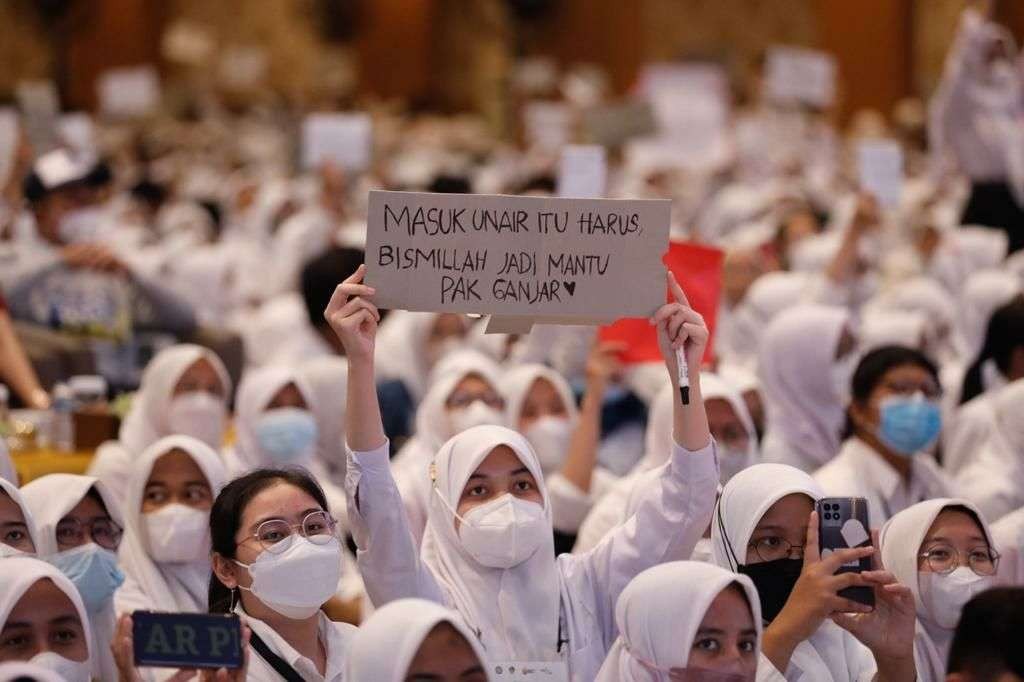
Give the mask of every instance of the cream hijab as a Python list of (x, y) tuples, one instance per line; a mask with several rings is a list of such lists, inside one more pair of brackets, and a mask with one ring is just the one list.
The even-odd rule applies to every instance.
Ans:
[(420, 599), (405, 599), (391, 602), (375, 612), (368, 620), (361, 624), (352, 641), (346, 663), (346, 679), (355, 681), (392, 682), (404, 682), (410, 665), (424, 640), (436, 626), (443, 623), (450, 625), (466, 639), (483, 665), (488, 680), (486, 658), (475, 636), (466, 628), (458, 614), (432, 602)]
[(730, 585), (737, 584), (743, 590), (757, 631), (759, 656), (762, 629), (759, 599), (754, 585), (746, 576), (738, 575), (720, 567), (700, 562), (683, 561), (666, 563), (649, 569), (636, 576), (622, 592), (616, 606), (616, 620), (620, 634), (599, 673), (596, 682), (670, 682), (668, 673), (651, 669), (646, 663), (663, 669), (686, 668), (695, 637), (708, 608), (717, 596)]
[(179, 449), (187, 453), (203, 473), (215, 498), (227, 479), (225, 467), (220, 457), (204, 443), (186, 436), (171, 436), (155, 442), (134, 462), (127, 492), (125, 515), (125, 533), (118, 552), (120, 565), (125, 575), (125, 582), (115, 595), (115, 607), (118, 613), (130, 613), (137, 609), (176, 612), (206, 612), (210, 565), (209, 558), (192, 563), (156, 563), (151, 556), (144, 515), (141, 511), (146, 485), (158, 459), (173, 450)]

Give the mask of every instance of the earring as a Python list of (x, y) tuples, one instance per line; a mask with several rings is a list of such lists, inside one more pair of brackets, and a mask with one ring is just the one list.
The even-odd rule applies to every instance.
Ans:
[(237, 604), (238, 596), (238, 587), (230, 590), (231, 597), (230, 608), (230, 612), (234, 612)]

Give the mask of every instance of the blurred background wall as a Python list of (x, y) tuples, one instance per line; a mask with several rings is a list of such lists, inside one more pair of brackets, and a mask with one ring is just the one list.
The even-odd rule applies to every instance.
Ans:
[[(833, 51), (841, 65), (844, 115), (865, 106), (887, 109), (898, 99), (910, 94), (927, 95), (935, 83), (965, 0), (528, 0), (180, 0), (3, 0), (0, 4), (0, 98), (9, 98), (19, 79), (50, 77), (58, 83), (64, 108), (92, 108), (96, 76), (112, 66), (155, 62), (165, 77), (182, 76), (183, 66), (167, 61), (161, 42), (167, 28), (184, 25), (204, 31), (216, 54), (257, 46), (267, 52), (266, 83), (274, 94), (303, 104), (343, 95), (394, 98), (451, 111), (474, 110), (500, 118), (501, 94), (518, 55), (549, 55), (564, 65), (592, 63), (605, 67), (616, 90), (627, 90), (643, 62), (693, 55), (721, 60), (738, 76), (750, 74), (764, 48), (776, 42), (811, 46)], [(1003, 2), (1003, 20), (1020, 37), (1024, 32), (1024, 1)], [(208, 64), (197, 69), (204, 74), (215, 68)]]

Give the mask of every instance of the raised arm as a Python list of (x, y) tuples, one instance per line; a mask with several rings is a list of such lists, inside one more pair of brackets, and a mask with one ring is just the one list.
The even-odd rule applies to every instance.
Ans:
[(718, 482), (718, 467), (701, 393), (699, 370), (708, 339), (708, 331), (701, 316), (689, 306), (685, 295), (674, 278), (668, 275), (675, 302), (662, 307), (650, 321), (658, 327), (659, 344), (673, 386), (679, 388), (676, 349), (683, 349), (689, 368), (689, 404), (684, 406), (677, 396), (674, 407), (674, 446), (668, 463), (661, 469), (656, 481), (648, 487), (634, 515), (611, 533), (594, 549), (582, 555), (561, 557), (567, 574), (585, 572), (607, 645), (611, 643), (617, 632), (614, 621), (615, 604), (620, 593), (632, 578), (645, 569), (667, 561), (687, 559), (710, 521)]
[(374, 379), (374, 358), (375, 338), (380, 316), (372, 298), (375, 290), (362, 284), (366, 266), (361, 266), (354, 274), (338, 286), (325, 312), (326, 319), (343, 344), (349, 361), (346, 430), (348, 453), (346, 484), (349, 524), (358, 549), (357, 560), (370, 599), (377, 607), (399, 598), (416, 597), (443, 602), (443, 597), (431, 575), (419, 560), (419, 552), (410, 532), (401, 497), (391, 473), (387, 439), (384, 432)]

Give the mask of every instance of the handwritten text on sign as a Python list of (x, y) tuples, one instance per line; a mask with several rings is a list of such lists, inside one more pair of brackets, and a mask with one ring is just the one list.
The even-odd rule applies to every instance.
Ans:
[(661, 256), (667, 250), (670, 202), (659, 200), (614, 200), (413, 193), (373, 191), (370, 196), (366, 257), (369, 283), (377, 289), (376, 302), (383, 308), (492, 314), (512, 316), (611, 319), (651, 315), (663, 302), (664, 277)]

